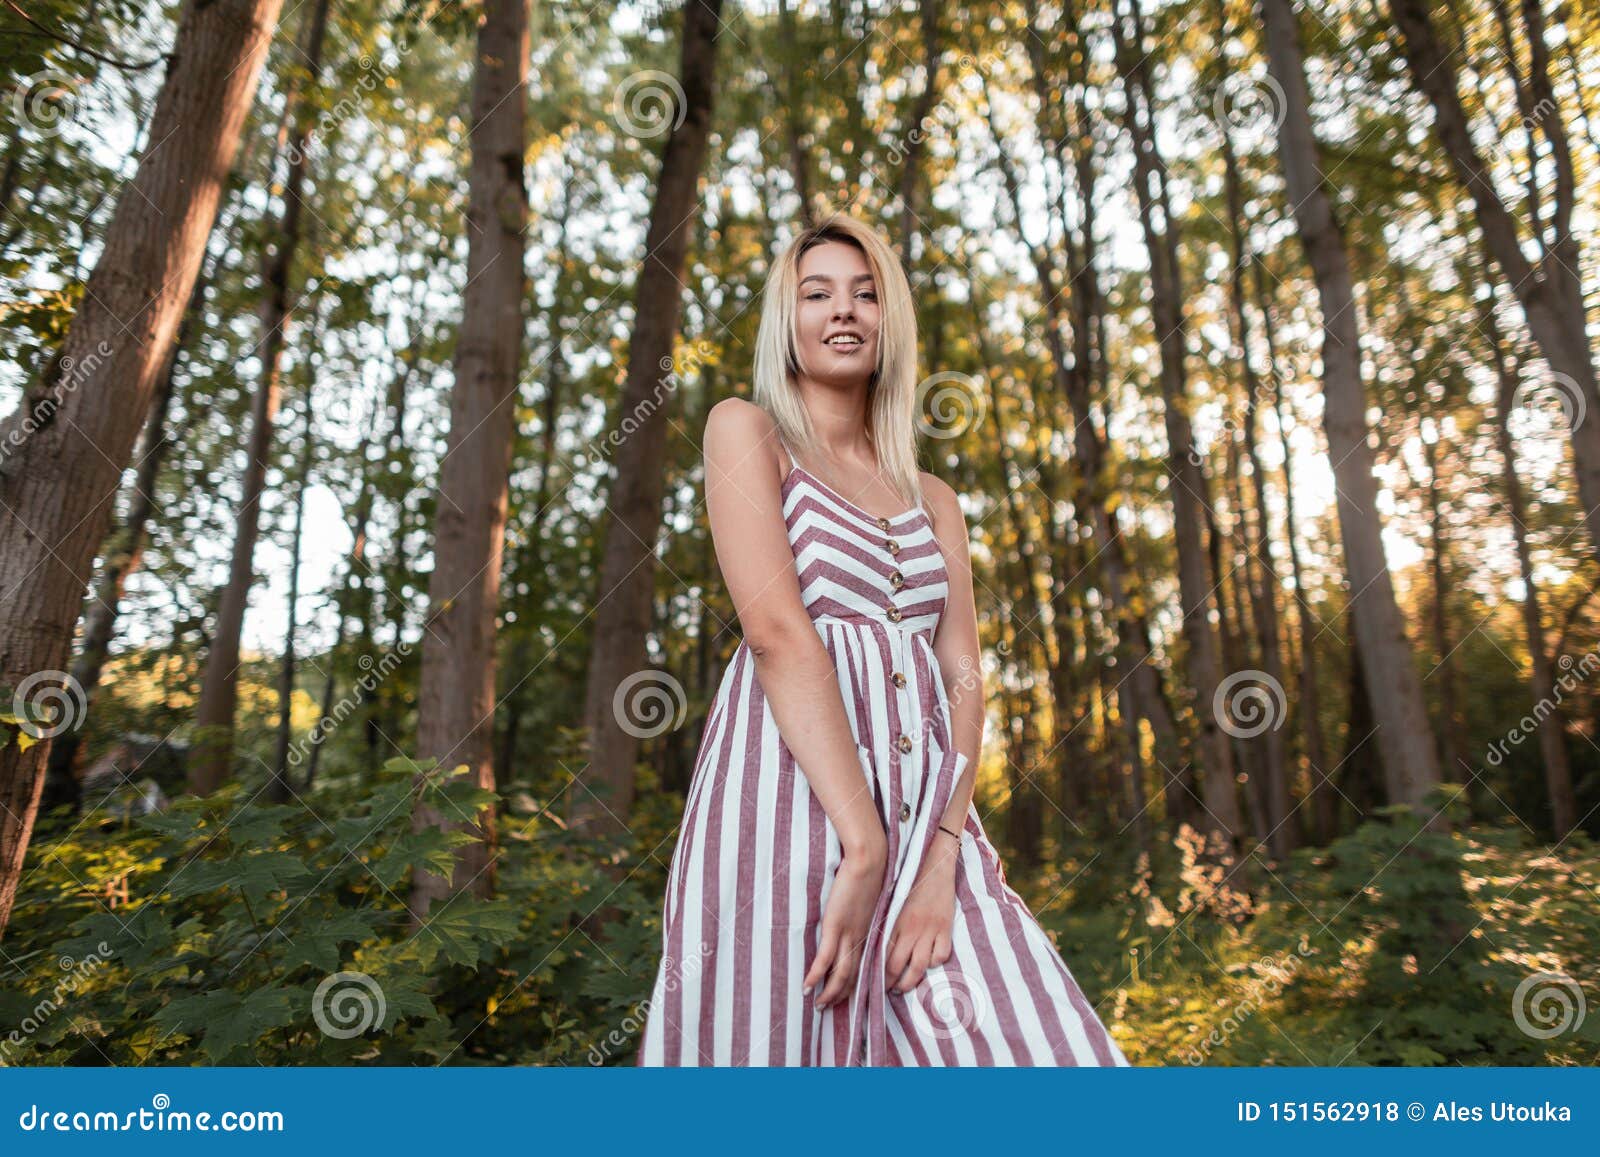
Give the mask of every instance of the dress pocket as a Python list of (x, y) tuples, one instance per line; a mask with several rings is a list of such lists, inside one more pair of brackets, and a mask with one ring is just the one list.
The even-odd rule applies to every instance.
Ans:
[[(922, 803), (922, 796), (942, 799), (948, 802), (969, 763), (968, 757), (956, 750), (947, 751), (940, 747), (937, 741), (930, 738), (929, 743), (931, 753), (929, 778), (922, 788), (918, 800), (918, 806)], [(969, 838), (964, 821), (961, 830), (963, 843)], [(933, 817), (933, 824), (943, 823), (943, 815)]]

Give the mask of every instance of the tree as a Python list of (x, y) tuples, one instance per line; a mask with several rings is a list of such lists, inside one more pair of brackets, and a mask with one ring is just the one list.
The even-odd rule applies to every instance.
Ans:
[(1322, 356), (1326, 435), (1336, 483), (1337, 505), (1351, 607), (1366, 692), (1376, 723), (1389, 803), (1418, 805), (1427, 790), (1441, 781), (1419, 678), (1416, 673), (1383, 548), (1372, 450), (1368, 444), (1365, 392), (1361, 376), (1361, 337), (1352, 275), (1341, 227), (1326, 189), (1309, 111), (1309, 99), (1298, 29), (1291, 0), (1261, 0), (1269, 71), (1283, 95), (1283, 119), (1278, 138), (1278, 151), (1298, 231), (1316, 282), (1323, 323)]
[(613, 703), (624, 680), (644, 667), (655, 577), (655, 546), (661, 523), (667, 423), (673, 384), (673, 351), (684, 301), (680, 277), (694, 230), (698, 192), (711, 130), (721, 0), (691, 0), (685, 5), (680, 70), (683, 102), (664, 148), (659, 180), (646, 237), (646, 251), (635, 290), (636, 314), (618, 413), (629, 431), (611, 491), (592, 633), (593, 652), (586, 692), (583, 721), (589, 741), (588, 762), (570, 796), (568, 819), (594, 834), (621, 834), (632, 806), (638, 738), (624, 726)]
[(254, 574), (254, 554), (280, 396), (285, 330), (292, 316), (291, 276), (304, 225), (308, 146), (315, 119), (309, 112), (322, 64), (328, 17), (328, 0), (319, 0), (307, 16), (305, 55), (308, 83), (293, 86), (284, 125), (295, 133), (283, 194), (283, 206), (272, 244), (262, 258), (262, 282), (266, 291), (259, 301), (261, 373), (256, 384), (229, 577), (221, 598), (196, 714), (195, 740), (188, 763), (189, 789), (204, 795), (216, 790), (231, 772), (241, 634)]
[[(463, 292), (463, 316), (457, 340), (447, 449), (440, 467), (428, 615), (425, 623), (418, 708), (418, 749), (421, 760), (436, 759), (444, 770), (464, 765), (479, 788), (493, 789), (492, 745), (496, 684), (495, 637), (517, 389), (524, 341), (525, 239), (528, 205), (524, 174), (526, 139), (526, 91), (530, 57), (528, 0), (486, 0), (477, 38), (470, 135), (467, 280)], [(428, 806), (417, 810), (414, 827), (420, 832), (430, 826), (473, 831), (479, 838), (459, 848), (450, 878), (418, 868), (409, 901), (414, 920), (423, 919), (433, 901), (467, 889), (484, 896), (493, 889), (494, 815), (454, 818)]]
[(1529, 207), (1540, 257), (1534, 262), (1525, 255), (1516, 222), (1496, 189), (1493, 173), (1472, 138), (1458, 88), (1456, 63), (1443, 48), (1424, 0), (1389, 0), (1411, 74), (1434, 110), (1434, 127), (1453, 171), (1473, 201), (1482, 240), (1522, 307), (1534, 339), (1552, 371), (1566, 380), (1555, 387), (1574, 416), (1571, 432), (1575, 472), (1593, 550), (1600, 550), (1600, 387), (1590, 350), (1585, 302), (1579, 276), (1583, 258), (1572, 225), (1575, 202), (1575, 173), (1562, 115), (1549, 77), (1549, 52), (1540, 0), (1523, 0), (1521, 7), (1530, 54), (1527, 75), (1522, 77), (1514, 59), (1507, 59), (1531, 141), (1534, 126), (1543, 138), (1554, 175), (1551, 220), (1542, 221), (1537, 198), (1530, 196)]
[[(280, 10), (282, 0), (186, 0), (179, 17), (174, 54), (157, 99), (149, 138), (156, 143), (117, 202), (102, 252), (64, 342), (0, 433), (0, 590), (0, 686), (59, 685), (95, 556), (109, 529), (113, 498), (172, 348), (182, 311), (190, 296)], [(0, 934), (9, 920), (42, 789), (49, 739), (27, 746), (17, 739), (0, 751)]]

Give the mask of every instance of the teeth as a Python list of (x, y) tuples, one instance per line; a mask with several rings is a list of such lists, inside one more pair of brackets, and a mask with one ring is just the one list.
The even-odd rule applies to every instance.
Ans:
[(849, 337), (837, 337), (828, 340), (826, 344), (839, 345), (860, 345), (860, 339)]

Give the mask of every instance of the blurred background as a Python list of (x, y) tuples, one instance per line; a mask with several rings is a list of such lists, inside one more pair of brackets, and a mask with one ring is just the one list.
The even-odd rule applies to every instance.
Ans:
[(974, 806), (1026, 898), (1134, 1065), (1590, 1065), (1600, 1058), (1600, 754), (1595, 727), (1600, 678), (1600, 410), (1591, 315), (1600, 188), (1600, 11), (1550, 0), (1170, 0), (630, 3), (8, 0), (0, 8), (0, 806), (0, 1064), (632, 1064), (660, 952), (662, 894), (711, 696), (740, 635), (706, 523), (699, 434), (715, 401), (749, 395), (759, 296), (771, 257), (804, 225), (837, 210), (875, 223), (903, 257), (918, 309), (923, 462), (961, 495), (971, 534), (989, 720)]

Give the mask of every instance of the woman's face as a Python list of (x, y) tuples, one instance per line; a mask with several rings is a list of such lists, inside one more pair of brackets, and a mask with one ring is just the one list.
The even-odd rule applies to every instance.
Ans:
[(830, 241), (813, 247), (801, 257), (799, 265), (799, 299), (796, 305), (797, 352), (802, 372), (820, 384), (853, 385), (866, 381), (877, 367), (881, 303), (864, 254), (853, 245)]

